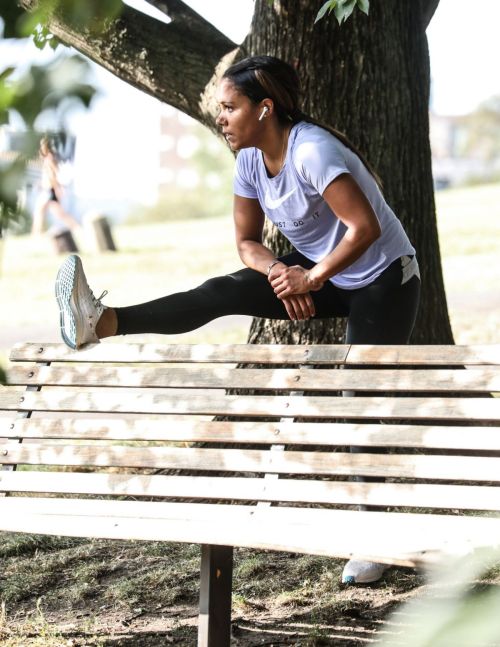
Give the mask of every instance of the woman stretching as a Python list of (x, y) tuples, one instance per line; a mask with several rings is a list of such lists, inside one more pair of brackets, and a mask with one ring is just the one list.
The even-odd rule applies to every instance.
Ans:
[[(414, 326), (419, 301), (420, 281), (415, 251), (401, 224), (384, 199), (373, 170), (345, 136), (314, 121), (299, 109), (299, 81), (295, 70), (285, 62), (270, 56), (256, 56), (244, 60), (228, 68), (217, 89), (220, 111), (216, 121), (232, 150), (238, 152), (234, 182), (234, 217), (237, 247), (245, 269), (209, 280), (190, 291), (169, 295), (147, 303), (119, 308), (105, 307), (89, 288), (78, 256), (69, 256), (57, 274), (56, 293), (59, 306), (62, 337), (73, 350), (108, 336), (144, 333), (176, 334), (193, 330), (220, 316), (239, 314), (272, 319), (347, 318), (346, 344), (406, 344)], [(378, 563), (350, 560), (343, 571), (343, 582), (364, 583), (379, 580), (386, 567)], [(261, 242), (265, 216), (280, 229), (297, 251), (278, 258)]]

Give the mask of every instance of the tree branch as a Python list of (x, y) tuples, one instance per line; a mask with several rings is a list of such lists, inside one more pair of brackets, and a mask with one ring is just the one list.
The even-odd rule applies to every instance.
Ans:
[[(48, 27), (65, 45), (71, 46), (118, 77), (144, 92), (184, 112), (215, 130), (213, 120), (215, 109), (213, 98), (213, 87), (222, 72), (238, 53), (237, 45), (179, 0), (147, 0), (170, 16), (171, 22), (167, 24), (125, 5), (119, 18), (111, 23), (104, 33), (95, 35), (75, 25), (61, 12), (52, 15)], [(18, 0), (21, 7), (29, 12), (37, 6), (37, 0)]]

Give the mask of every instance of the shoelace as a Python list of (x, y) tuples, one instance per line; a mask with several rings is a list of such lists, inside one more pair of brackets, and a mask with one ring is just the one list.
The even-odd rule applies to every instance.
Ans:
[(102, 299), (108, 294), (108, 290), (104, 290), (101, 295), (97, 298), (96, 298), (93, 293), (91, 289), (89, 288), (90, 295), (93, 301), (93, 303), (96, 308), (104, 307), (101, 302)]

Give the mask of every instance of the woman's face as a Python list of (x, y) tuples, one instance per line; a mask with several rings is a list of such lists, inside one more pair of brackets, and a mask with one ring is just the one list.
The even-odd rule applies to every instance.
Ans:
[(255, 104), (247, 97), (237, 90), (229, 79), (223, 79), (220, 83), (217, 90), (217, 101), (221, 109), (215, 123), (220, 127), (232, 151), (257, 145), (262, 126), (259, 120), (259, 114), (262, 108)]

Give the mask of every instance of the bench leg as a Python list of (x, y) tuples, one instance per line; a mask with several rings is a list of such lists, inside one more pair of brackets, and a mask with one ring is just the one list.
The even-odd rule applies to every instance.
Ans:
[(200, 595), (200, 608), (198, 630), (198, 647), (229, 647), (231, 634), (231, 603), (232, 585), (233, 547), (210, 545), (202, 545)]

